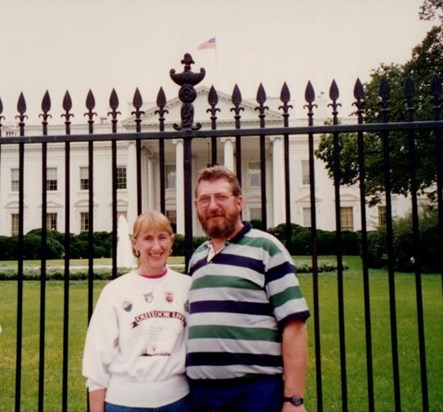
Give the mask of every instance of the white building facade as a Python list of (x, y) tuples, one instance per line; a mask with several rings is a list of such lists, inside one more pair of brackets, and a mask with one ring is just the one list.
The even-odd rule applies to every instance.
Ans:
[[(311, 224), (308, 143), (308, 136), (289, 136), (291, 222), (308, 228)], [(71, 142), (69, 166), (70, 232), (77, 233), (89, 230), (89, 171), (87, 142)], [(18, 233), (19, 189), (19, 148), (17, 144), (2, 144), (0, 156), (0, 235), (10, 236)], [(112, 231), (112, 181), (111, 142), (98, 140), (93, 143), (94, 231)], [(64, 232), (66, 213), (66, 159), (64, 142), (47, 144), (47, 229)], [(285, 222), (284, 151), (283, 136), (266, 136), (266, 191), (268, 228)], [(165, 199), (166, 213), (176, 225), (177, 233), (184, 233), (184, 213), (183, 168), (184, 158), (182, 139), (165, 140)], [(134, 141), (117, 140), (117, 217), (124, 215), (131, 229), (137, 214), (136, 146)], [(24, 233), (42, 226), (42, 144), (25, 144), (24, 181)], [(241, 159), (242, 163), (242, 187), (245, 200), (243, 214), (245, 220), (262, 219), (261, 201), (259, 136), (242, 137)], [(143, 210), (160, 209), (159, 140), (143, 140), (141, 153), (142, 181), (141, 193)], [(317, 229), (335, 230), (335, 199), (333, 183), (321, 161), (315, 158), (315, 196)], [(340, 188), (341, 224), (343, 230), (361, 230), (360, 196), (358, 187), (345, 187)], [(200, 138), (192, 140), (192, 178), (194, 182), (199, 170), (210, 163), (210, 138)], [(233, 106), (230, 96), (218, 92), (217, 130), (234, 129), (234, 115), (231, 110)], [(234, 137), (217, 138), (217, 162), (235, 170), (236, 150)], [(209, 90), (205, 86), (197, 88), (198, 96), (194, 104), (196, 121), (202, 124), (201, 130), (211, 130), (207, 99)], [(259, 126), (256, 103), (245, 101), (240, 105), (245, 109), (241, 114), (241, 129), (254, 128)], [(158, 108), (153, 104), (145, 106), (142, 118), (142, 131), (159, 131)], [(173, 124), (180, 122), (181, 101), (177, 98), (167, 101), (165, 130), (172, 130)], [(367, 207), (367, 227), (374, 230), (384, 218), (384, 205), (371, 208)], [(393, 216), (402, 216), (410, 210), (410, 200), (393, 195)], [(266, 126), (282, 126), (282, 113), (271, 108), (266, 113)], [(135, 132), (134, 118), (128, 118), (120, 123), (118, 132)], [(111, 125), (108, 121), (95, 125), (95, 134), (110, 133)], [(64, 135), (64, 125), (49, 126), (48, 135)], [(86, 125), (71, 125), (71, 134), (87, 134)], [(3, 127), (3, 137), (18, 135), (17, 127)], [(41, 127), (29, 127), (25, 130), (28, 136), (41, 134)], [(203, 234), (194, 213), (193, 232), (197, 236)], [(307, 125), (307, 119), (298, 119), (292, 123)]]

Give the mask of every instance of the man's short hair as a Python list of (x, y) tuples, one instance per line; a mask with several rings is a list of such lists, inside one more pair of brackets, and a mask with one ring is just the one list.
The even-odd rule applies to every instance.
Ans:
[(197, 192), (198, 186), (201, 181), (207, 181), (211, 182), (219, 179), (223, 179), (227, 181), (230, 185), (234, 196), (240, 196), (242, 193), (240, 184), (237, 177), (233, 171), (223, 166), (216, 166), (208, 167), (201, 170), (200, 171), (197, 178), (197, 183), (195, 189), (195, 196), (197, 196)]

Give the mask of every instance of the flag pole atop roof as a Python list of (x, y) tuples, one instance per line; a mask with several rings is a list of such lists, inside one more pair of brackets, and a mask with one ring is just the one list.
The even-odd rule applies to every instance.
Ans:
[(217, 35), (215, 35), (205, 42), (201, 43), (197, 46), (197, 50), (207, 50), (211, 49), (214, 50), (213, 56), (214, 58), (214, 86), (217, 87), (218, 70), (217, 57), (216, 36)]
[(198, 50), (215, 49), (216, 49), (216, 38), (215, 36), (204, 42), (199, 44), (197, 47)]

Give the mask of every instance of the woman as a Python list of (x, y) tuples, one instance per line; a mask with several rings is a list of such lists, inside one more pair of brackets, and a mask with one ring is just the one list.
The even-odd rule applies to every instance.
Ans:
[(140, 215), (135, 222), (131, 239), (133, 252), (138, 259), (138, 268), (114, 280), (105, 286), (98, 300), (88, 329), (83, 360), (83, 375), (87, 378), (90, 412), (127, 412), (131, 411), (146, 412), (156, 411), (169, 412), (187, 412), (189, 387), (185, 375), (185, 335), (188, 312), (188, 292), (191, 279), (166, 267), (166, 261), (171, 252), (174, 238), (170, 223), (164, 215), (154, 210)]

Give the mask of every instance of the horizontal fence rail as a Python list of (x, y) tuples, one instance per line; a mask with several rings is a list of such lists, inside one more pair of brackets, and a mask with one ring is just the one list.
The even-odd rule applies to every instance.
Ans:
[[(168, 119), (167, 100), (161, 88), (157, 97), (158, 130), (148, 132), (143, 124), (142, 98), (138, 88), (135, 92), (129, 130), (119, 131), (119, 98), (114, 90), (110, 95), (109, 132), (95, 133), (95, 96), (89, 91), (86, 101), (86, 127), (84, 133), (72, 134), (72, 104), (68, 91), (63, 101), (64, 133), (48, 134), (51, 105), (49, 92), (42, 97), (41, 132), (27, 130), (25, 97), (20, 95), (17, 107), (17, 135), (5, 134), (5, 126), (0, 123), (0, 167), (7, 147), (17, 147), (18, 189), (18, 223), (16, 299), (15, 411), (23, 410), (22, 387), (26, 347), (24, 343), (24, 288), (28, 282), (25, 278), (25, 202), (41, 202), (41, 251), (40, 264), (38, 377), (35, 408), (43, 412), (49, 395), (45, 393), (47, 351), (46, 347), (48, 307), (47, 289), (48, 237), (47, 221), (48, 215), (48, 151), (55, 145), (62, 145), (64, 164), (64, 244), (61, 389), (59, 406), (62, 411), (73, 410), (70, 406), (70, 333), (72, 329), (72, 273), (71, 208), (74, 191), (71, 187), (73, 146), (83, 142), (87, 147), (88, 183), (88, 211), (87, 302), (86, 324), (92, 313), (96, 289), (94, 261), (94, 194), (99, 182), (93, 167), (98, 143), (109, 143), (109, 177), (112, 181), (108, 202), (111, 206), (112, 260), (112, 278), (118, 276), (117, 268), (118, 183), (116, 171), (118, 167), (118, 142), (135, 143), (135, 166), (136, 208), (138, 214), (144, 211), (142, 154), (144, 142), (154, 142), (158, 151), (158, 178), (159, 196), (157, 208), (166, 213), (165, 184), (165, 143), (177, 139), (183, 140), (184, 251), (186, 267), (193, 250), (193, 207), (194, 145), (200, 140), (209, 138), (210, 165), (220, 163), (217, 147), (223, 137), (235, 138), (235, 167), (238, 178), (242, 180), (243, 152), (251, 138), (258, 138), (257, 155), (260, 166), (260, 201), (263, 227), (268, 230), (269, 180), (267, 141), (272, 136), (283, 136), (283, 176), (285, 221), (283, 238), (289, 250), (293, 240), (294, 220), (291, 214), (292, 207), (290, 143), (294, 137), (302, 137), (309, 165), (310, 255), (312, 266), (312, 319), (315, 383), (315, 404), (318, 411), (329, 410), (324, 391), (324, 359), (321, 317), (322, 303), (320, 289), (318, 213), (316, 207), (316, 142), (322, 135), (332, 136), (331, 176), (335, 203), (330, 219), (335, 219), (335, 240), (337, 315), (337, 348), (339, 355), (339, 394), (341, 411), (353, 410), (349, 404), (352, 394), (348, 390), (350, 384), (348, 352), (344, 255), (344, 242), (340, 210), (343, 186), (341, 165), (343, 136), (353, 135), (355, 140), (360, 209), (360, 255), (362, 264), (363, 312), (365, 350), (367, 398), (362, 401), (368, 411), (383, 410), (376, 402), (373, 349), (375, 338), (373, 332), (370, 265), (368, 260), (367, 193), (367, 137), (381, 141), (382, 190), (385, 201), (386, 264), (389, 298), (390, 354), (393, 393), (392, 410), (409, 410), (402, 398), (398, 308), (399, 297), (396, 287), (394, 216), (392, 201), (394, 192), (392, 148), (398, 131), (406, 135), (405, 158), (408, 163), (412, 225), (411, 229), (413, 246), (417, 254), (412, 265), (415, 281), (419, 374), (420, 387), (412, 390), (420, 400), (417, 408), (425, 411), (437, 410), (432, 402), (442, 402), (442, 397), (434, 401), (429, 395), (428, 364), (425, 325), (432, 325), (432, 320), (426, 323), (423, 296), (423, 262), (419, 254), (420, 244), (419, 162), (417, 147), (427, 139), (433, 143), (435, 177), (432, 184), (435, 188), (436, 197), (434, 203), (438, 211), (438, 242), (443, 245), (443, 166), (441, 104), (441, 81), (435, 77), (426, 96), (430, 115), (425, 119), (416, 119), (411, 78), (405, 81), (404, 119), (400, 121), (390, 121), (390, 95), (387, 81), (380, 85), (380, 119), (369, 123), (364, 118), (364, 96), (362, 84), (357, 80), (354, 93), (356, 110), (353, 124), (340, 124), (338, 88), (334, 81), (329, 92), (331, 124), (314, 125), (316, 107), (313, 86), (308, 82), (305, 94), (306, 125), (291, 124), (289, 89), (284, 85), (281, 92), (281, 123), (268, 122), (265, 90), (261, 84), (257, 93), (257, 126), (242, 128), (243, 102), (239, 88), (235, 87), (232, 96), (232, 120), (230, 128), (219, 128), (217, 116), (219, 97), (213, 86), (208, 93), (208, 129), (194, 122), (194, 102), (197, 97), (195, 86), (204, 79), (204, 70), (197, 73), (191, 71), (192, 57), (185, 54), (183, 73), (171, 72), (171, 78), (180, 88), (181, 116), (179, 124)], [(37, 146), (41, 152), (41, 199), (28, 199), (24, 188), (27, 151)], [(443, 291), (443, 264), (438, 274)], [(0, 398), (0, 411), (6, 408), (3, 394)], [(0, 116), (4, 106), (0, 99)], [(8, 212), (2, 209), (0, 215)]]

